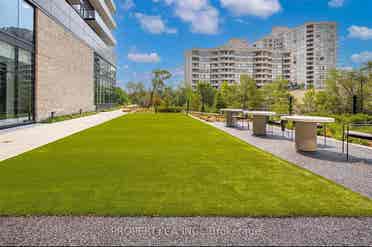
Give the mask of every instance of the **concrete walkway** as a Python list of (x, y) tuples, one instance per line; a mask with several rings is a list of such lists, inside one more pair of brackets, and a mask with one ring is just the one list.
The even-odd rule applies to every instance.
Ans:
[(211, 123), (205, 122), (236, 137), (248, 143), (277, 156), (331, 180), (366, 196), (372, 199), (372, 148), (366, 147), (359, 145), (349, 145), (351, 155), (349, 161), (346, 160), (346, 155), (342, 153), (342, 142), (335, 140), (331, 138), (327, 138), (326, 146), (324, 144), (324, 137), (318, 137), (318, 141), (319, 151), (312, 153), (300, 153), (295, 150), (294, 143), (289, 132), (282, 134), (280, 128), (276, 127), (270, 128), (271, 132), (267, 137), (261, 137), (253, 136), (251, 131), (246, 129), (227, 128), (224, 123), (220, 122)]
[(340, 218), (326, 217), (322, 218), (312, 217), (290, 218), (240, 218), (218, 217), (124, 217), (119, 218), (111, 217), (1, 217), (0, 221), (0, 245), (30, 245), (37, 246), (41, 245), (48, 246), (54, 245), (65, 246), (76, 246), (87, 245), (92, 246), (135, 245), (139, 246), (160, 245), (176, 246), (185, 245), (205, 246), (230, 245), (236, 246), (241, 245), (260, 245), (265, 246), (269, 245), (296, 246), (323, 245), (338, 246), (372, 246), (372, 218)]
[(13, 157), (36, 148), (63, 138), (73, 134), (116, 118), (125, 114), (120, 110), (109, 112), (102, 112), (95, 115), (48, 124), (36, 124), (25, 126), (8, 129), (0, 130), (0, 161)]

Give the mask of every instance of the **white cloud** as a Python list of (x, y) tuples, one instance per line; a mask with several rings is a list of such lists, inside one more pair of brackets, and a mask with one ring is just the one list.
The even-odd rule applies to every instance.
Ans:
[(140, 13), (135, 13), (135, 16), (140, 23), (142, 28), (146, 31), (153, 34), (160, 34), (164, 33), (173, 34), (177, 33), (177, 29), (167, 27), (165, 23), (160, 16), (155, 16), (147, 15)]
[(178, 67), (177, 67), (169, 71), (171, 72), (173, 77), (183, 77), (184, 75), (184, 67), (183, 65)]
[(372, 28), (371, 28), (360, 26), (352, 25), (354, 26), (349, 27), (348, 29), (349, 33), (348, 37), (352, 38), (356, 38), (364, 40), (372, 39)]
[(243, 24), (249, 24), (249, 22), (245, 20), (240, 18), (235, 18), (237, 19), (233, 19), (237, 22)]
[(232, 12), (234, 14), (240, 16), (245, 15), (249, 15), (256, 16), (264, 18), (268, 17), (280, 11), (282, 8), (279, 2), (279, 0), (249, 0), (220, 0), (222, 6), (226, 8)]
[[(219, 29), (219, 13), (217, 9), (212, 6), (208, 0), (162, 0), (166, 5), (173, 6), (175, 15), (183, 21), (191, 24), (191, 31), (195, 33), (210, 34), (214, 34), (218, 33)], [(153, 0), (156, 3), (161, 1), (159, 0)]]
[(133, 0), (121, 0), (120, 5), (123, 10), (127, 11), (135, 7), (135, 4)]
[(355, 54), (351, 56), (351, 60), (355, 63), (364, 63), (370, 61), (372, 61), (372, 52), (369, 51), (365, 51), (358, 54)]
[(344, 0), (330, 0), (328, 3), (329, 7), (336, 8), (342, 7), (344, 3)]
[(128, 59), (134, 62), (141, 63), (156, 63), (160, 61), (160, 58), (158, 54), (154, 52), (152, 53), (129, 53), (128, 55)]

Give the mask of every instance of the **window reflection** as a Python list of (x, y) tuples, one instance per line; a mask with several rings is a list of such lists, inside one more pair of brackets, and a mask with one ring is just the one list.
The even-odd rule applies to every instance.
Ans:
[(13, 118), (15, 114), (14, 104), (15, 88), (14, 77), (15, 79), (15, 48), (12, 46), (2, 42), (0, 42), (0, 121), (7, 118)]
[(17, 28), (18, 26), (18, 17), (19, 1), (17, 0), (1, 0), (0, 3), (0, 17), (1, 15), (0, 22), (0, 27), (2, 31), (6, 30), (10, 28)]
[(16, 36), (28, 42), (33, 42), (34, 18), (34, 8), (28, 3), (24, 0), (0, 0), (0, 30), (14, 36)]
[(95, 103), (98, 107), (106, 105), (108, 106), (114, 104), (114, 89), (116, 81), (116, 68), (107, 62), (97, 55), (95, 55)]
[(17, 99), (17, 111), (18, 117), (22, 117), (30, 121), (32, 117), (33, 99), (33, 88), (32, 57), (31, 53), (23, 49), (19, 49), (18, 54), (18, 73), (17, 94), (18, 92)]
[(22, 123), (34, 120), (33, 119), (33, 66), (32, 53), (28, 51), (21, 49), (0, 41), (0, 126)]
[(34, 21), (34, 8), (24, 0), (21, 0), (19, 6), (20, 11), (18, 12), (20, 13), (19, 20), (19, 25), (20, 31), (18, 35), (19, 37), (28, 41), (31, 42), (33, 41)]

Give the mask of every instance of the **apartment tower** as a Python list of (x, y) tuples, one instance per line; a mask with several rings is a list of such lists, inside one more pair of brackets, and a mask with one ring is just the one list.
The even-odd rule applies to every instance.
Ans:
[(53, 116), (90, 111), (111, 106), (113, 102), (113, 94), (116, 81), (116, 57), (115, 50), (116, 41), (111, 31), (117, 27), (113, 17), (116, 7), (113, 0), (7, 0), (0, 2), (0, 127), (29, 123), (42, 120)]
[(209, 81), (213, 86), (217, 88), (225, 81), (232, 83), (239, 82), (241, 74), (245, 74), (249, 75), (256, 80), (258, 86), (261, 86), (274, 80), (280, 78), (287, 80), (292, 84), (301, 85), (307, 88), (311, 87), (322, 88), (326, 79), (328, 71), (336, 67), (337, 43), (337, 25), (333, 22), (311, 22), (295, 28), (291, 29), (287, 27), (274, 27), (271, 34), (250, 45), (245, 40), (233, 39), (226, 44), (220, 47), (207, 49), (203, 48), (197, 48), (185, 52), (185, 81), (191, 83), (194, 87), (198, 81)]

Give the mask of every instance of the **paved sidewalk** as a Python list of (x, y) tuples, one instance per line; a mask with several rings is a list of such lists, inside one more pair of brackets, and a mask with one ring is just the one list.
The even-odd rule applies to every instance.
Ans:
[(342, 142), (327, 137), (326, 145), (324, 145), (324, 137), (318, 137), (318, 142), (319, 150), (315, 152), (305, 153), (295, 151), (294, 143), (289, 133), (283, 136), (280, 128), (273, 127), (273, 132), (265, 137), (261, 137), (253, 136), (251, 132), (252, 131), (225, 127), (224, 123), (220, 122), (211, 123), (205, 122), (232, 135), (248, 143), (304, 168), (351, 189), (372, 199), (372, 149), (368, 147), (364, 147), (359, 145), (350, 145), (350, 151), (351, 155), (349, 161), (346, 160), (346, 155), (342, 153)]
[(218, 217), (124, 217), (118, 218), (110, 217), (3, 217), (0, 220), (0, 245), (42, 245), (47, 246), (56, 245), (65, 246), (94, 245), (98, 246), (129, 245), (145, 246), (152, 245), (192, 245), (201, 246), (231, 245), (235, 246), (240, 245), (280, 245), (284, 246), (293, 245), (309, 245), (372, 246), (372, 218), (303, 217), (295, 218), (240, 218)]
[(125, 114), (120, 110), (109, 112), (102, 112), (95, 115), (48, 124), (36, 124), (9, 129), (0, 130), (0, 161), (13, 157), (36, 148), (63, 138), (73, 134), (116, 118)]

